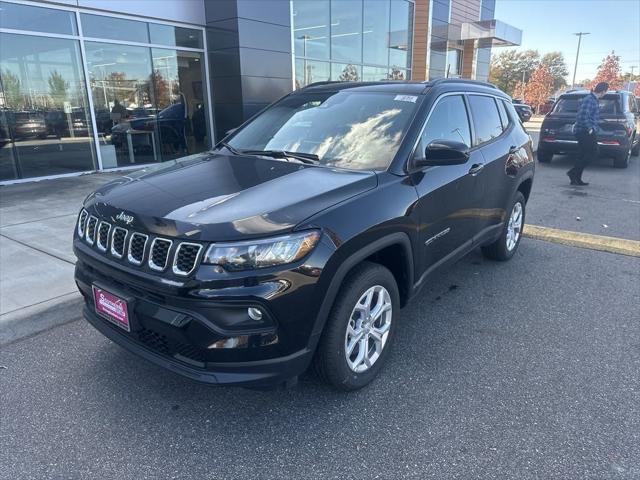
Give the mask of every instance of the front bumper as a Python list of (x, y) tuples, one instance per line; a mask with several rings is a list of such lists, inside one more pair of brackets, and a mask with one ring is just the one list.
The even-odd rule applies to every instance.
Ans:
[[(318, 338), (313, 330), (323, 289), (317, 286), (322, 266), (331, 253), (327, 245), (320, 243), (304, 264), (258, 276), (247, 272), (247, 278), (234, 277), (228, 281), (211, 280), (208, 266), (203, 266), (189, 278), (178, 282), (160, 275), (128, 268), (76, 240), (74, 250), (78, 259), (75, 272), (76, 283), (85, 300), (84, 317), (101, 333), (128, 350), (178, 374), (207, 384), (233, 384), (251, 386), (266, 386), (286, 382), (304, 372), (310, 363)], [(131, 331), (127, 332), (96, 313), (93, 300), (92, 285), (97, 286), (127, 301)], [(258, 307), (264, 314), (261, 322), (251, 322), (248, 317), (248, 307)]]

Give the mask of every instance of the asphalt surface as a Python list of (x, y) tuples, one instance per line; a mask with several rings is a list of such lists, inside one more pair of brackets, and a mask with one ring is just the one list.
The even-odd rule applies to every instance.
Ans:
[(640, 156), (632, 157), (628, 169), (614, 169), (610, 158), (601, 157), (584, 171), (583, 179), (591, 184), (585, 187), (571, 186), (565, 172), (572, 167), (574, 157), (569, 155), (556, 155), (550, 164), (537, 163), (533, 190), (528, 207), (528, 223), (549, 227), (636, 240), (640, 240)]
[(159, 478), (283, 478), (640, 479), (640, 259), (524, 239), (515, 258), (509, 263), (491, 263), (475, 253), (432, 279), (421, 295), (400, 313), (398, 334), (389, 363), (373, 385), (352, 394), (334, 392), (309, 375), (293, 390), (265, 391), (206, 387), (183, 379), (143, 361), (107, 340), (81, 320), (1, 348), (0, 356), (0, 479), (94, 478), (154, 479)]

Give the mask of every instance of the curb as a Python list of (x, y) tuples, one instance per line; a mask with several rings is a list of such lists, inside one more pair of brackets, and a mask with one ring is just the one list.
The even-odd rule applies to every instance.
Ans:
[(22, 339), (81, 318), (83, 300), (81, 295), (75, 291), (52, 300), (17, 310), (0, 316), (0, 346), (6, 345)]
[(598, 235), (539, 226), (526, 224), (524, 228), (523, 233), (524, 236), (533, 239), (547, 241), (564, 245), (635, 257), (640, 257), (640, 241)]

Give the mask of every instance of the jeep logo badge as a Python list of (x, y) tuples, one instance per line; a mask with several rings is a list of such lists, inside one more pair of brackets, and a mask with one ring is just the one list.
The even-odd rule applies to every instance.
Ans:
[(132, 215), (127, 215), (124, 211), (119, 213), (116, 217), (116, 219), (125, 223), (129, 225), (133, 222), (134, 218)]

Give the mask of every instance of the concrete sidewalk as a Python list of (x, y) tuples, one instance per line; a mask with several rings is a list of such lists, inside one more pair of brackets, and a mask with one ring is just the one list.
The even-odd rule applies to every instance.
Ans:
[(97, 187), (124, 174), (120, 173), (101, 173), (74, 177), (69, 177), (0, 187), (0, 346), (19, 338), (32, 334), (79, 317), (81, 300), (73, 279), (75, 258), (72, 252), (72, 234), (78, 212), (84, 198)]

